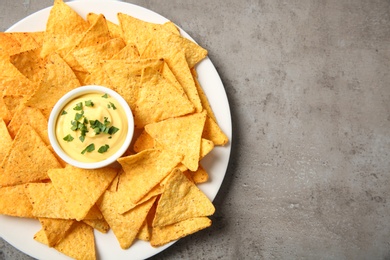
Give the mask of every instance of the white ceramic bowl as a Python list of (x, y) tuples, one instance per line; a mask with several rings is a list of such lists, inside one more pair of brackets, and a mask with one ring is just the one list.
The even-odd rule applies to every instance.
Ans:
[[(71, 91), (66, 94), (56, 103), (51, 112), (48, 123), (48, 134), (51, 145), (58, 156), (62, 159), (67, 163), (79, 168), (90, 169), (95, 169), (104, 167), (113, 164), (120, 157), (125, 153), (129, 146), (132, 140), (134, 132), (134, 121), (132, 112), (129, 106), (125, 100), (116, 92), (111, 89), (101, 86), (91, 85), (79, 87)], [(128, 124), (128, 132), (126, 136), (125, 140), (123, 144), (118, 151), (108, 158), (102, 161), (94, 162), (81, 162), (76, 160), (72, 158), (64, 152), (59, 143), (57, 139), (55, 131), (57, 119), (60, 114), (65, 106), (72, 100), (83, 95), (90, 93), (96, 93), (96, 92), (104, 94), (106, 93), (113, 98), (117, 100), (124, 110), (127, 118)]]

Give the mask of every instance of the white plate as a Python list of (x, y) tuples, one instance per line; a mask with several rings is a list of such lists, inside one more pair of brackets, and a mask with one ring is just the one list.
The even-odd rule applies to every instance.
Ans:
[[(199, 80), (208, 98), (219, 124), (221, 128), (229, 138), (229, 143), (223, 147), (217, 147), (207, 156), (202, 160), (202, 164), (208, 172), (210, 176), (210, 181), (206, 183), (199, 185), (200, 189), (213, 201), (223, 181), (227, 168), (230, 156), (232, 136), (231, 115), (228, 101), (224, 87), (220, 78), (214, 66), (208, 57), (197, 65), (197, 69)], [(0, 236), (16, 248), (25, 253), (37, 259), (70, 259), (53, 249), (41, 244), (33, 239), (34, 234), (40, 230), (40, 225), (38, 221), (31, 219), (24, 219), (0, 215)], [(119, 12), (125, 13), (146, 21), (157, 23), (163, 23), (169, 20), (156, 13), (136, 5), (115, 1), (82, 0), (69, 2), (67, 4), (84, 18), (89, 12), (102, 13), (109, 20), (116, 23), (118, 22), (116, 15)], [(144, 259), (152, 256), (162, 251), (174, 243), (157, 248), (152, 248), (148, 242), (141, 241), (137, 241), (127, 250), (122, 250), (119, 245), (113, 233), (111, 231), (107, 234), (103, 234), (99, 232), (95, 232), (96, 238), (96, 247), (98, 259)], [(51, 8), (46, 8), (23, 19), (11, 27), (8, 31), (13, 32), (24, 32), (41, 31), (45, 30), (46, 22)], [(181, 30), (182, 35), (193, 40), (188, 34)]]

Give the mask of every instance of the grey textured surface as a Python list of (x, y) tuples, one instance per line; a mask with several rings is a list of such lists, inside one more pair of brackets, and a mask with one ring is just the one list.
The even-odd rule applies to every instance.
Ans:
[[(137, 1), (131, 2), (148, 8), (170, 19), (179, 25), (209, 51), (209, 55), (221, 76), (231, 105), (234, 136), (231, 160), (222, 188), (215, 201), (216, 210), (211, 228), (181, 240), (152, 259), (390, 259), (390, 2), (385, 0), (364, 1), (360, 0), (293, 1), (265, 0), (221, 1), (192, 0), (186, 1)], [(4, 30), (27, 15), (51, 4), (50, 0), (2, 0), (0, 6), (0, 29)], [(0, 259), (31, 259), (0, 239)]]

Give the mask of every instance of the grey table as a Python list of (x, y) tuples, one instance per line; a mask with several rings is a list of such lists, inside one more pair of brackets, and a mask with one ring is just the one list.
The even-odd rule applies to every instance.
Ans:
[[(223, 1), (190, 0), (186, 1), (147, 1), (135, 0), (131, 2), (148, 8), (170, 19), (179, 25), (209, 51), (209, 55), (221, 76), (231, 105), (234, 137), (231, 159), (225, 179), (215, 202), (216, 210), (211, 228), (181, 240), (153, 259), (384, 259), (390, 256), (390, 2), (385, 0), (369, 1), (356, 0), (296, 1), (263, 0)], [(4, 30), (27, 15), (52, 4), (51, 0), (2, 0), (0, 4), (0, 29)], [(30, 259), (30, 258), (0, 239), (0, 259)]]

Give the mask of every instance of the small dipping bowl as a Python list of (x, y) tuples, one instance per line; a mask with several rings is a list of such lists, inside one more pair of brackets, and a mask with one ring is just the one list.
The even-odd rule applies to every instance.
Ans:
[[(132, 112), (126, 101), (116, 92), (111, 89), (101, 86), (93, 85), (89, 85), (76, 88), (66, 94), (56, 103), (51, 112), (48, 123), (48, 134), (51, 145), (58, 156), (67, 163), (79, 168), (90, 169), (95, 169), (104, 167), (112, 164), (126, 152), (132, 140), (134, 132), (134, 121)], [(84, 95), (93, 93), (106, 94), (117, 101), (123, 109), (127, 118), (127, 132), (124, 143), (121, 146), (113, 155), (103, 160), (95, 162), (82, 162), (69, 156), (62, 148), (57, 140), (56, 129), (57, 120), (66, 105), (73, 100)]]

